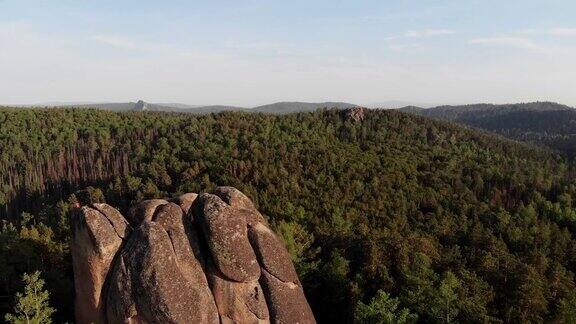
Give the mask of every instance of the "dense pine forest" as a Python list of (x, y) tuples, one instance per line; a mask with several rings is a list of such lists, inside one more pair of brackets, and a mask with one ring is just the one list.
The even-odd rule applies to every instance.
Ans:
[(412, 107), (401, 108), (400, 110), (428, 117), (450, 121), (494, 132), (509, 138), (553, 149), (572, 158), (576, 157), (576, 109), (563, 105), (551, 102), (534, 102), (532, 103), (497, 105), (483, 104), (459, 106), (443, 106), (427, 109)]
[(491, 134), (396, 111), (368, 111), (362, 122), (346, 121), (338, 110), (276, 115), (233, 112), (205, 115), (146, 112), (121, 113), (87, 109), (0, 109), (0, 314), (11, 309), (15, 292), (21, 290), (21, 273), (40, 270), (47, 284), (57, 321), (72, 321), (73, 282), (69, 249), (69, 214), (76, 202), (105, 201), (126, 211), (136, 200), (212, 190), (217, 185), (235, 186), (250, 197), (287, 244), (318, 322), (368, 321), (387, 300), (408, 320), (433, 323), (538, 322), (575, 322), (576, 316), (576, 186), (564, 157)]

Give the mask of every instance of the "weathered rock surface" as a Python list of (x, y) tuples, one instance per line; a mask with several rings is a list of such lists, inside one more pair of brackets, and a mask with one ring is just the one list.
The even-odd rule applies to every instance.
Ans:
[[(113, 269), (107, 300), (108, 319), (109, 323), (124, 323), (135, 317), (146, 323), (218, 323), (219, 319), (217, 310), (205, 277), (196, 275), (190, 276), (189, 272), (184, 270), (179, 261), (186, 261), (187, 256), (178, 256), (169, 234), (160, 223), (146, 221), (133, 233), (120, 256), (120, 267)], [(203, 274), (199, 266), (198, 274)], [(188, 264), (186, 268), (195, 267)]]
[(260, 267), (256, 259), (256, 256), (250, 244), (248, 237), (248, 226), (245, 213), (238, 213), (238, 210), (222, 201), (218, 196), (210, 194), (203, 194), (198, 197), (194, 207), (194, 213), (196, 216), (196, 221), (200, 223), (214, 261), (219, 271), (229, 279), (240, 282), (245, 282), (257, 280), (260, 276)]
[(209, 280), (217, 307), (220, 314), (222, 323), (270, 323), (268, 307), (261, 287), (257, 280), (248, 282), (237, 282), (228, 279), (224, 276), (211, 264), (208, 266)]
[(253, 226), (259, 222), (267, 224), (265, 219), (258, 211), (255, 207), (252, 201), (240, 191), (233, 187), (224, 186), (216, 188), (214, 194), (219, 197), (225, 202), (229, 205), (235, 208), (237, 213), (244, 214), (248, 225)]
[(85, 206), (73, 215), (72, 219), (73, 237), (71, 247), (71, 251), (73, 262), (75, 290), (75, 309), (77, 323), (106, 323), (103, 292), (107, 274), (118, 251), (129, 231), (127, 223), (118, 211), (107, 205), (99, 204), (91, 207)]
[(190, 193), (171, 200), (155, 199), (141, 202), (133, 207), (128, 215), (129, 223), (116, 209), (104, 204), (95, 204), (81, 208), (73, 220), (73, 241), (72, 248), (76, 295), (76, 320), (80, 323), (316, 323), (288, 253), (278, 238), (268, 227), (264, 217), (257, 211), (251, 200), (233, 187), (219, 187), (211, 194), (198, 195)]
[(267, 270), (271, 274), (283, 281), (288, 282), (299, 283), (298, 277), (289, 255), (284, 246), (272, 231), (267, 227), (260, 223), (255, 226), (250, 228), (249, 233), (250, 240), (258, 257), (258, 259), (263, 268)]
[(287, 324), (292, 323), (316, 323), (313, 314), (306, 300), (301, 286), (295, 283), (289, 282), (285, 282), (275, 277), (263, 268), (261, 280), (267, 300), (269, 304), (269, 309), (271, 317), (273, 323), (283, 323)]

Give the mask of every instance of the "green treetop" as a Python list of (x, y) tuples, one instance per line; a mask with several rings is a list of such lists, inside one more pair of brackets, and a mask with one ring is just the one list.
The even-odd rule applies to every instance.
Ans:
[(45, 284), (44, 280), (40, 278), (40, 272), (38, 270), (30, 275), (26, 273), (23, 276), (23, 280), (26, 284), (24, 294), (18, 292), (16, 296), (17, 302), (15, 308), (14, 307), (15, 314), (7, 314), (5, 318), (9, 323), (44, 324), (48, 324), (52, 322), (51, 317), (55, 310), (49, 306), (48, 302), (49, 298), (49, 292), (43, 289)]

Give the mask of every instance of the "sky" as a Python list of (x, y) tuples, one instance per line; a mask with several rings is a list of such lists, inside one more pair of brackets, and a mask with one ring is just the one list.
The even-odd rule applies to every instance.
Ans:
[(0, 104), (27, 104), (51, 102), (123, 102), (141, 99), (150, 102), (252, 106), (279, 101), (342, 101), (368, 105), (395, 100), (429, 104), (504, 103), (538, 101), (553, 101), (576, 106), (576, 1), (570, 0), (492, 0), (304, 1), (241, 0), (227, 1), (66, 0), (52, 1), (0, 0)]

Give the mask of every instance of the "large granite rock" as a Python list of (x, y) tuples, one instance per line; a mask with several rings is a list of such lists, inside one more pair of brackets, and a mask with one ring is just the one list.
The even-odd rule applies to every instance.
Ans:
[(191, 193), (169, 200), (157, 199), (144, 201), (134, 206), (128, 214), (129, 223), (116, 209), (104, 204), (96, 204), (81, 208), (73, 220), (73, 238), (72, 250), (74, 265), (76, 297), (76, 319), (80, 323), (316, 323), (289, 255), (282, 243), (268, 227), (264, 217), (257, 211), (251, 200), (233, 187), (219, 187), (211, 194), (198, 195)]

